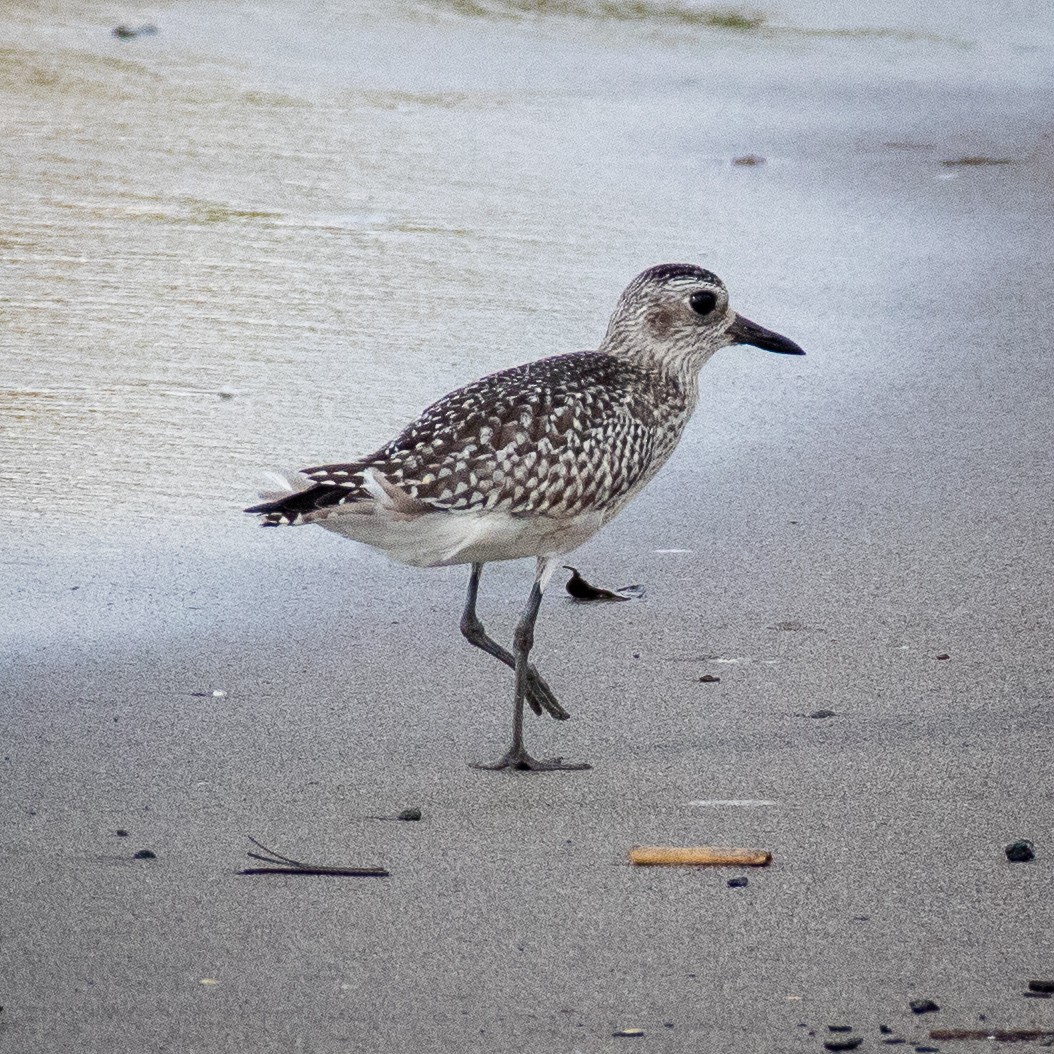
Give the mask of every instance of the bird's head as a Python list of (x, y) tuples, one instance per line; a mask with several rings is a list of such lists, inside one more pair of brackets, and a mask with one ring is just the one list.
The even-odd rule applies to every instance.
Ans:
[(692, 264), (666, 264), (649, 268), (634, 279), (620, 297), (600, 350), (617, 356), (649, 359), (676, 373), (694, 373), (719, 349), (734, 344), (747, 344), (777, 353), (803, 355), (804, 351), (792, 341), (749, 320), (731, 309), (725, 284), (712, 272)]

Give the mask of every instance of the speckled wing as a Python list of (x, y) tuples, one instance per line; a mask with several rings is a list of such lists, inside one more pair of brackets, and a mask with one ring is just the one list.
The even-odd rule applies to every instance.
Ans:
[(583, 510), (600, 511), (620, 505), (662, 462), (677, 442), (687, 407), (685, 393), (664, 376), (601, 353), (584, 352), (553, 357), (493, 374), (442, 397), (381, 450), (357, 462), (318, 466), (303, 472), (316, 486), (286, 500), (283, 513), (296, 513), (369, 499), (379, 483), (422, 510), (494, 510), (516, 515), (574, 516)]

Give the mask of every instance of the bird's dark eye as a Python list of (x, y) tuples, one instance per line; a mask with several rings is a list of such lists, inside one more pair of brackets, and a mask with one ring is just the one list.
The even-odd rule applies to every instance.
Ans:
[(692, 309), (696, 314), (704, 317), (711, 313), (714, 309), (717, 303), (717, 297), (715, 293), (708, 291), (696, 291), (690, 295), (689, 302)]

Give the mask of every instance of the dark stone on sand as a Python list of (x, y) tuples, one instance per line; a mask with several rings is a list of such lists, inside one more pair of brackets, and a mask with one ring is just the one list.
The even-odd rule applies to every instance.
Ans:
[(148, 849), (141, 849), (134, 854), (134, 859), (149, 860), (156, 859), (156, 854), (152, 851)]
[(744, 876), (740, 876), (728, 880), (727, 885), (730, 888), (742, 888), (748, 886), (748, 878)]
[(948, 660), (950, 659), (950, 655), (946, 653), (941, 653), (935, 656), (938, 661)]
[(719, 683), (721, 679), (720, 677), (712, 674), (704, 674), (699, 679), (699, 683)]
[(129, 831), (123, 828), (118, 828), (115, 833), (119, 837), (128, 837)]
[(918, 1045), (914, 1047), (915, 1054), (939, 1054), (940, 1048), (924, 1045)]
[(828, 709), (819, 709), (809, 714), (808, 717), (816, 719), (824, 719), (836, 716), (836, 712)]
[(837, 1052), (854, 1050), (861, 1045), (863, 1041), (862, 1037), (852, 1037), (844, 1039), (832, 1040), (825, 1041), (824, 1048), (829, 1051)]
[(1005, 854), (1008, 861), (1013, 862), (1027, 862), (1033, 860), (1035, 856), (1034, 845), (1030, 840), (1022, 839), (1009, 844), (1005, 848)]
[(626, 601), (628, 597), (619, 595), (615, 592), (601, 587), (597, 587), (585, 580), (577, 569), (565, 565), (565, 569), (573, 573), (565, 586), (566, 592), (573, 598), (580, 601)]
[(835, 1033), (847, 1033), (852, 1031), (852, 1025), (847, 1025), (840, 1024), (836, 1025), (828, 1025), (828, 1031)]
[(422, 818), (422, 810), (416, 807), (412, 807), (403, 810), (398, 814), (397, 819), (401, 821), (420, 821)]
[(889, 1026), (883, 1025), (879, 1025), (879, 1033), (886, 1035), (892, 1034), (892, 1030)]
[(934, 1001), (927, 999), (917, 999), (910, 1002), (910, 1008), (914, 1014), (919, 1015), (929, 1013), (937, 1012), (941, 1009)]
[(1033, 992), (1047, 994), (1054, 994), (1054, 980), (1040, 980), (1036, 979), (1028, 981), (1028, 989)]

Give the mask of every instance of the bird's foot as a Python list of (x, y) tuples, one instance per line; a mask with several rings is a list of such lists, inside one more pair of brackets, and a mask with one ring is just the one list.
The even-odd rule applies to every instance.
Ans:
[(524, 771), (575, 771), (588, 770), (592, 768), (591, 764), (567, 762), (561, 758), (541, 759), (535, 759), (522, 749), (511, 749), (498, 761), (494, 763), (472, 763), (471, 767), (483, 770), (494, 771), (509, 769)]
[(540, 716), (543, 710), (557, 720), (565, 720), (571, 717), (556, 697), (547, 683), (537, 672), (534, 667), (530, 667), (528, 671), (525, 698), (534, 713)]

